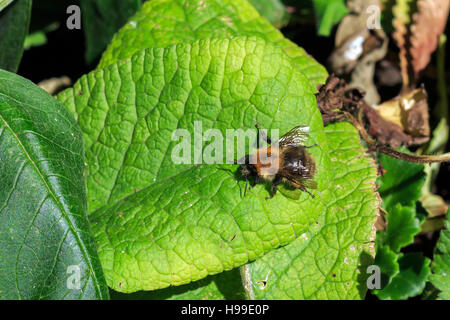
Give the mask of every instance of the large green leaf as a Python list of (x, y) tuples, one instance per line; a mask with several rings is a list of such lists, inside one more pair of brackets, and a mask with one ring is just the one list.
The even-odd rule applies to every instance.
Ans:
[(0, 68), (10, 71), (15, 72), (17, 71), (24, 49), (23, 45), (28, 31), (31, 13), (31, 8), (32, 0), (16, 0), (16, 1), (0, 12)]
[(174, 287), (151, 291), (141, 291), (128, 294), (111, 291), (111, 299), (125, 300), (210, 300), (240, 300), (245, 298), (245, 293), (241, 283), (239, 269), (235, 269), (207, 277), (198, 281), (183, 285)]
[[(85, 182), (83, 176), (83, 148), (82, 135), (73, 118), (63, 105), (29, 81), (11, 73), (0, 70), (0, 280), (0, 299), (99, 299), (108, 297), (108, 292), (89, 227), (86, 215), (86, 201)], [(78, 273), (80, 276), (79, 289), (75, 278)], [(70, 275), (75, 275), (71, 282)], [(72, 287), (67, 286), (68, 280)]]
[(441, 291), (438, 297), (442, 299), (450, 300), (450, 209), (447, 213), (447, 219), (445, 223), (446, 230), (442, 230), (440, 234), (440, 238), (434, 256), (432, 268), (433, 273), (430, 277), (432, 284)]
[(137, 10), (143, 1), (141, 0), (80, 0), (81, 10), (82, 10), (83, 28), (86, 38), (86, 51), (85, 55), (88, 63), (92, 63), (95, 59), (99, 57), (111, 40), (115, 32), (118, 31)]
[[(327, 126), (325, 130), (332, 158), (332, 171), (334, 178), (327, 193), (322, 193), (325, 210), (315, 220), (310, 222), (303, 234), (290, 244), (271, 252), (250, 264), (245, 271), (246, 281), (249, 285), (248, 294), (250, 298), (263, 299), (351, 299), (364, 298), (366, 290), (366, 267), (373, 262), (374, 251), (373, 247), (374, 231), (373, 227), (376, 217), (375, 213), (379, 205), (375, 190), (376, 170), (372, 161), (365, 153), (360, 143), (359, 136), (353, 126), (347, 123), (339, 123)], [(301, 212), (303, 216), (308, 212)]]
[(226, 38), (240, 35), (245, 36), (257, 36), (281, 46), (290, 57), (294, 58), (296, 67), (300, 71), (310, 80), (314, 88), (317, 83), (323, 83), (327, 75), (325, 68), (319, 64), (302, 49), (287, 39), (265, 19), (261, 17), (255, 9), (245, 0), (153, 0), (145, 3), (137, 13), (114, 37), (103, 55), (98, 67), (104, 67), (120, 59), (128, 58), (141, 49), (149, 47), (165, 47), (169, 45), (198, 39), (219, 37)]
[[(60, 94), (59, 98), (74, 113), (83, 132), (86, 147), (88, 206), (104, 270), (109, 285), (116, 290), (126, 292), (155, 289), (186, 283), (239, 266), (262, 255), (272, 249), (290, 242), (319, 214), (322, 201), (320, 196), (312, 201), (305, 192), (298, 201), (292, 201), (282, 196), (266, 201), (267, 191), (263, 185), (259, 185), (242, 197), (244, 181), (237, 182), (230, 170), (237, 171), (239, 166), (212, 165), (175, 164), (170, 156), (177, 141), (170, 141), (176, 128), (185, 128), (193, 135), (194, 121), (202, 121), (203, 132), (211, 128), (218, 129), (225, 137), (226, 129), (252, 128), (256, 122), (265, 128), (277, 128), (283, 134), (296, 125), (309, 125), (311, 144), (318, 143), (317, 147), (311, 149), (319, 168), (316, 178), (319, 185), (319, 193), (328, 186), (329, 163), (321, 116), (317, 108), (313, 91), (306, 78), (294, 68), (294, 63), (282, 50), (260, 39), (238, 37), (230, 40), (203, 40), (188, 44), (181, 44), (164, 49), (152, 48), (138, 52), (135, 56), (82, 77), (73, 88)], [(236, 154), (236, 160), (245, 154)]]

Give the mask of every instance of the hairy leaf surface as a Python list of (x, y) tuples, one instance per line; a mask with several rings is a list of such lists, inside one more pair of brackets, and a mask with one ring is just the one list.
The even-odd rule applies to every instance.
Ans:
[[(250, 284), (249, 297), (257, 299), (364, 299), (367, 288), (365, 283), (367, 265), (373, 262), (374, 250), (372, 241), (375, 237), (374, 224), (379, 203), (374, 191), (376, 175), (376, 171), (372, 160), (366, 156), (354, 127), (347, 123), (329, 124), (325, 129), (331, 156), (333, 180), (327, 192), (322, 194), (324, 200), (324, 210), (315, 221), (311, 221), (304, 233), (290, 244), (271, 252), (249, 265), (245, 280)], [(308, 214), (301, 211), (301, 215)]]
[(302, 49), (287, 39), (249, 4), (247, 0), (153, 0), (144, 3), (142, 7), (114, 37), (101, 59), (98, 67), (104, 67), (118, 60), (132, 56), (138, 50), (149, 47), (165, 47), (171, 44), (186, 42), (206, 38), (228, 38), (238, 36), (257, 36), (281, 46), (288, 55), (294, 59), (297, 70), (302, 72), (311, 82), (314, 88), (316, 84), (323, 83), (327, 75), (325, 68), (319, 64)]
[[(178, 141), (170, 141), (174, 130), (184, 128), (194, 137), (194, 121), (200, 121), (204, 131), (212, 128), (219, 129), (225, 138), (227, 129), (253, 129), (256, 122), (262, 127), (280, 129), (280, 136), (298, 124), (310, 126), (310, 144), (319, 144), (311, 150), (319, 168), (315, 178), (319, 185), (318, 194), (328, 187), (329, 161), (322, 122), (309, 81), (294, 68), (294, 62), (279, 48), (258, 38), (237, 37), (231, 40), (202, 40), (189, 44), (180, 44), (166, 48), (152, 48), (141, 51), (132, 57), (91, 73), (81, 78), (73, 88), (60, 94), (59, 98), (75, 115), (82, 130), (86, 146), (88, 208), (108, 284), (115, 290), (126, 292), (155, 289), (187, 283), (217, 273), (237, 267), (295, 239), (321, 212), (322, 201), (320, 196), (313, 202), (305, 192), (296, 202), (279, 195), (267, 202), (268, 190), (260, 184), (243, 196), (245, 181), (234, 176), (239, 166), (221, 165), (175, 164), (170, 156)], [(241, 158), (245, 153), (235, 155), (235, 159)], [(209, 143), (200, 141), (204, 148)]]

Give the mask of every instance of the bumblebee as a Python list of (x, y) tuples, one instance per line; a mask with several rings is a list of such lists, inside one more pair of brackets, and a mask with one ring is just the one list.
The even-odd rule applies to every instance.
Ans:
[(277, 192), (277, 188), (282, 182), (296, 189), (299, 189), (307, 193), (314, 199), (314, 195), (307, 189), (317, 189), (317, 184), (313, 179), (316, 172), (316, 165), (313, 156), (306, 150), (317, 145), (307, 146), (303, 145), (307, 141), (309, 134), (309, 127), (305, 126), (298, 126), (292, 129), (279, 139), (276, 143), (272, 144), (272, 142), (256, 124), (255, 126), (258, 131), (258, 141), (260, 136), (266, 141), (269, 146), (256, 149), (255, 153), (245, 156), (244, 162), (241, 166), (241, 172), (246, 181), (244, 197), (246, 193), (248, 181), (253, 179), (252, 187), (262, 181), (272, 181), (272, 193), (270, 197), (266, 197), (266, 199), (272, 198)]

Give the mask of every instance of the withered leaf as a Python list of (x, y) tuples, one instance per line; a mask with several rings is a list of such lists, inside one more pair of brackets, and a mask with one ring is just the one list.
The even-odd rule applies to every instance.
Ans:
[(418, 10), (413, 16), (413, 23), (411, 27), (411, 47), (412, 65), (416, 78), (419, 72), (425, 68), (429, 63), (431, 54), (436, 50), (438, 43), (438, 38), (444, 31), (448, 15), (449, 15), (450, 1), (448, 0), (419, 0), (417, 4)]
[(375, 63), (383, 58), (387, 51), (387, 45), (388, 41), (386, 36), (382, 30), (368, 25), (371, 20), (371, 12), (368, 8), (375, 7), (380, 8), (380, 0), (354, 0), (347, 3), (351, 13), (342, 20), (338, 28), (336, 35), (335, 44), (336, 48), (329, 57), (328, 62), (332, 71), (341, 76), (349, 76), (350, 80), (350, 86), (358, 86), (364, 88), (366, 93), (365, 99), (370, 105), (378, 103), (380, 98), (373, 81), (375, 69)]

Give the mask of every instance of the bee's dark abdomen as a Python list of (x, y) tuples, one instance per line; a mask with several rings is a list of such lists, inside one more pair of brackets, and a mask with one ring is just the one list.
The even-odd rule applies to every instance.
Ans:
[(289, 147), (285, 150), (283, 150), (283, 171), (287, 172), (291, 175), (297, 175), (306, 178), (310, 176), (315, 172), (311, 172), (311, 165), (313, 166), (313, 170), (315, 170), (315, 166), (314, 163), (309, 163), (312, 159), (305, 152), (304, 148), (298, 147)]

